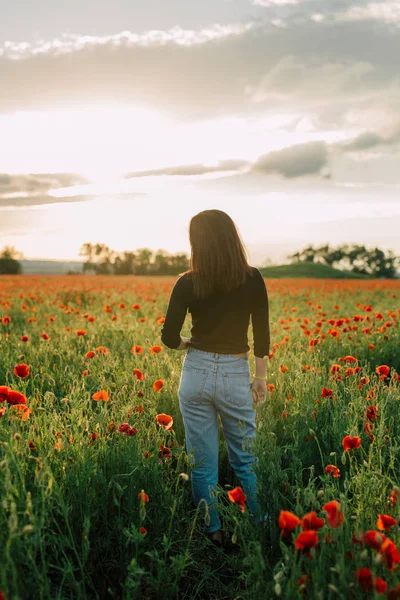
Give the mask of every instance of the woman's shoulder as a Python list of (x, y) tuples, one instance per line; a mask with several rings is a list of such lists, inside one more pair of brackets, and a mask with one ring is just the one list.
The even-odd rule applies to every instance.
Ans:
[(250, 266), (251, 272), (250, 278), (251, 277), (253, 279), (258, 279), (263, 278), (263, 276), (261, 272), (258, 268), (254, 266)]

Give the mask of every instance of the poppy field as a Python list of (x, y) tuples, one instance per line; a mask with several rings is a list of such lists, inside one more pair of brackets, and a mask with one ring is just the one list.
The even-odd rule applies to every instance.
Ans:
[[(400, 280), (336, 280), (266, 279), (270, 308), (271, 341), (266, 402), (257, 407), (256, 466), (260, 503), (271, 519), (257, 529), (250, 518), (244, 493), (229, 463), (221, 427), (218, 499), (219, 511), (232, 544), (228, 551), (214, 546), (204, 535), (208, 512), (191, 504), (191, 470), (177, 394), (185, 351), (171, 350), (161, 344), (160, 334), (175, 277), (37, 276), (0, 277), (0, 600), (101, 598), (228, 599), (303, 598), (324, 599), (400, 598)], [(249, 327), (250, 372), (254, 374), (253, 333)], [(190, 314), (181, 333), (190, 338)]]

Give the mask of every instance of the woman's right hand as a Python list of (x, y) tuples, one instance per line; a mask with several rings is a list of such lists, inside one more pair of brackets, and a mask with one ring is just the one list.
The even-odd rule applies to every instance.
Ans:
[(253, 379), (252, 385), (251, 386), (251, 390), (253, 397), (254, 403), (256, 404), (260, 404), (265, 402), (266, 400), (266, 381), (261, 379)]

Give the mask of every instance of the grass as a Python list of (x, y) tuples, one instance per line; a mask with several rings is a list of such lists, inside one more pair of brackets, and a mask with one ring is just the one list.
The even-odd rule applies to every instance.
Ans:
[[(0, 589), (8, 600), (39, 598), (52, 600), (114, 598), (189, 599), (343, 598), (366, 598), (355, 575), (357, 569), (367, 568), (394, 592), (400, 569), (393, 546), (390, 554), (353, 541), (376, 529), (379, 513), (399, 519), (400, 389), (399, 281), (268, 279), (272, 344), (268, 368), (269, 388), (266, 403), (257, 408), (257, 470), (262, 507), (271, 514), (271, 525), (255, 530), (247, 513), (228, 500), (227, 490), (240, 484), (229, 464), (226, 446), (220, 429), (219, 509), (225, 527), (240, 543), (240, 552), (227, 555), (204, 537), (205, 525), (201, 512), (192, 505), (189, 459), (185, 451), (185, 435), (177, 397), (184, 353), (166, 348), (152, 355), (151, 348), (160, 344), (161, 318), (164, 314), (175, 278), (51, 277), (2, 277), (0, 289), (0, 384), (25, 394), (30, 412), (26, 420), (4, 400), (0, 427)], [(299, 525), (284, 540), (277, 520), (282, 509), (300, 517), (313, 511), (325, 521), (309, 554), (298, 551), (293, 543), (302, 530)], [(337, 527), (329, 526), (324, 505), (337, 499), (345, 520)], [(346, 435), (360, 437), (361, 447), (346, 452), (341, 442)], [(173, 416), (173, 430), (165, 430), (156, 423), (156, 415), (162, 413)], [(398, 524), (383, 532), (395, 546), (400, 544)], [(30, 375), (24, 380), (14, 374), (15, 365), (27, 363)], [(123, 422), (138, 431), (132, 437), (117, 431)], [(340, 477), (335, 479), (324, 471), (327, 464), (339, 467)], [(108, 392), (108, 400), (92, 400), (100, 389)], [(378, 417), (368, 420), (367, 409), (376, 405)], [(385, 379), (376, 369), (387, 364), (390, 373)], [(150, 501), (142, 504), (137, 496), (143, 488)], [(181, 333), (190, 336), (190, 316)], [(164, 382), (159, 392), (152, 387), (157, 379)], [(144, 373), (141, 381), (133, 374), (135, 368)], [(142, 354), (132, 353), (134, 344), (142, 347)], [(160, 444), (171, 452), (160, 456)], [(253, 373), (254, 359), (251, 353), (249, 370)], [(109, 352), (95, 351), (103, 345)], [(254, 338), (249, 328), (250, 348)], [(353, 355), (355, 363), (343, 359)], [(92, 349), (94, 358), (85, 358)]]

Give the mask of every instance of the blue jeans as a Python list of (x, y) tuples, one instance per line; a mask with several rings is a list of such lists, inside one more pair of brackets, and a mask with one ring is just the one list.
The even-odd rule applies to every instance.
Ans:
[(211, 496), (218, 482), (218, 460), (219, 438), (218, 413), (221, 420), (224, 436), (227, 443), (229, 461), (240, 481), (247, 498), (246, 502), (252, 515), (260, 515), (261, 510), (257, 500), (257, 478), (251, 467), (256, 460), (251, 447), (256, 434), (255, 411), (253, 404), (249, 363), (247, 358), (235, 357), (229, 354), (222, 354), (203, 351), (189, 347), (185, 356), (178, 393), (180, 409), (183, 417), (186, 437), (186, 450), (192, 461), (193, 468), (191, 478), (193, 499), (196, 507), (202, 498), (207, 502), (210, 518), (207, 530), (210, 533), (221, 529), (221, 523), (216, 507), (218, 499)]

